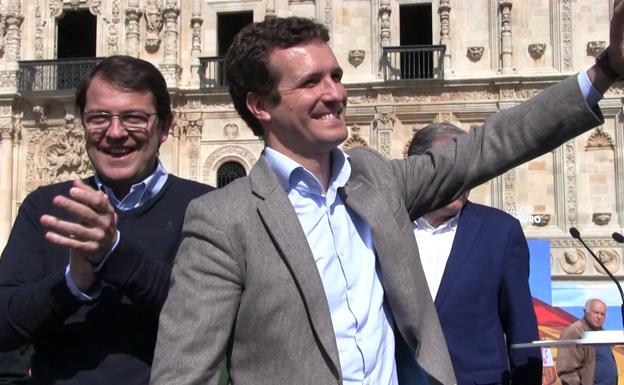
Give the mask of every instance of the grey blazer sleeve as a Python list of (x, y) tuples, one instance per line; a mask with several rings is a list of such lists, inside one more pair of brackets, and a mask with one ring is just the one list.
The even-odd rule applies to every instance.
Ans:
[(576, 76), (572, 76), (548, 88), (530, 100), (513, 108), (502, 111), (489, 117), (482, 126), (473, 127), (467, 135), (462, 135), (451, 140), (444, 146), (428, 151), (425, 155), (411, 157), (393, 162), (395, 172), (402, 181), (405, 190), (403, 194), (411, 218), (415, 219), (428, 212), (449, 202), (462, 192), (482, 183), (516, 166), (551, 150), (583, 132), (603, 123), (603, 118), (598, 108), (593, 110), (589, 108), (582, 94)]
[[(214, 214), (211, 207), (204, 205), (205, 200), (195, 200), (188, 206), (183, 232), (183, 238), (173, 270), (170, 293), (160, 317), (158, 337), (150, 383), (158, 385), (185, 384), (217, 384), (225, 355), (225, 348), (230, 335), (239, 303), (241, 290), (241, 272), (238, 262), (231, 257), (235, 254), (222, 224), (218, 223), (219, 216)], [(185, 352), (171, 356), (170, 352)], [(175, 345), (176, 349), (169, 349)]]

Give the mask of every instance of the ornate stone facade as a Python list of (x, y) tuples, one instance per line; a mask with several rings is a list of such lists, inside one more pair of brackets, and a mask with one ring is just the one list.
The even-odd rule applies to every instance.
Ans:
[[(488, 0), (461, 2), (454, 0), (432, 0), (433, 44), (445, 44), (444, 79), (384, 82), (381, 69), (383, 47), (399, 46), (401, 6), (422, 2), (413, 0), (376, 0), (365, 2), (348, 0), (290, 1), (261, 0), (223, 2), (199, 0), (0, 0), (0, 247), (6, 241), (11, 224), (24, 197), (39, 185), (85, 176), (92, 172), (84, 149), (82, 128), (74, 110), (72, 91), (18, 93), (18, 61), (55, 59), (55, 23), (72, 9), (87, 10), (97, 18), (97, 56), (125, 53), (148, 60), (162, 70), (170, 87), (176, 119), (169, 139), (161, 148), (161, 159), (172, 173), (215, 185), (218, 166), (229, 161), (237, 161), (248, 171), (260, 155), (263, 145), (234, 111), (225, 87), (200, 90), (199, 58), (217, 56), (218, 13), (252, 11), (254, 21), (275, 15), (314, 15), (331, 30), (331, 44), (345, 72), (343, 79), (349, 93), (347, 120), (349, 136), (342, 147), (369, 146), (389, 158), (403, 158), (414, 131), (433, 121), (451, 121), (465, 129), (483, 122), (489, 115), (520, 103), (555, 82), (590, 65), (608, 37), (609, 2), (557, 0), (532, 1)], [(603, 281), (606, 275), (568, 234), (568, 228), (576, 225), (612, 273), (621, 276), (623, 247), (610, 239), (611, 232), (622, 232), (624, 204), (624, 141), (622, 107), (624, 87), (618, 86), (607, 93), (602, 103), (606, 124), (570, 141), (546, 155), (521, 166), (471, 191), (472, 200), (499, 207), (520, 218), (528, 238), (550, 239), (553, 278)]]

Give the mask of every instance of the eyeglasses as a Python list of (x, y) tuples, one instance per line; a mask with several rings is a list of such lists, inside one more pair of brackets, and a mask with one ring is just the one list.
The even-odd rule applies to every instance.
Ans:
[(147, 129), (149, 126), (151, 117), (157, 113), (149, 113), (138, 111), (127, 111), (116, 114), (105, 112), (98, 112), (86, 113), (83, 118), (85, 127), (88, 132), (93, 135), (101, 135), (111, 126), (112, 122), (115, 117), (119, 120), (120, 125), (129, 133), (134, 134), (140, 134), (147, 135)]

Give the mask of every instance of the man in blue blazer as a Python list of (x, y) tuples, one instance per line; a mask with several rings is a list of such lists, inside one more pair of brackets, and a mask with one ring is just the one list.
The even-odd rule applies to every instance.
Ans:
[[(424, 270), (449, 350), (456, 377), (460, 385), (484, 384), (541, 384), (542, 361), (539, 348), (522, 350), (510, 350), (510, 344), (528, 342), (538, 339), (537, 324), (528, 283), (529, 267), (529, 256), (527, 244), (521, 226), (516, 219), (500, 210), (469, 202), (467, 191), (454, 201), (417, 219), (413, 225)], [(415, 134), (409, 149), (409, 155), (423, 154), (431, 148), (440, 146), (452, 138), (466, 133), (450, 123), (440, 123), (427, 126)]]

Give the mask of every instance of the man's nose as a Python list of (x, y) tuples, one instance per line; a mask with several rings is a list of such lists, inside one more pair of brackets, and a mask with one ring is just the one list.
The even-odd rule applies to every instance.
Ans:
[(343, 84), (339, 81), (329, 78), (331, 79), (326, 79), (323, 83), (323, 96), (328, 100), (340, 100), (340, 101), (344, 100), (346, 96), (346, 92)]
[(120, 121), (119, 116), (112, 116), (110, 125), (107, 131), (107, 136), (113, 138), (118, 138), (127, 136), (127, 131), (122, 125)]

